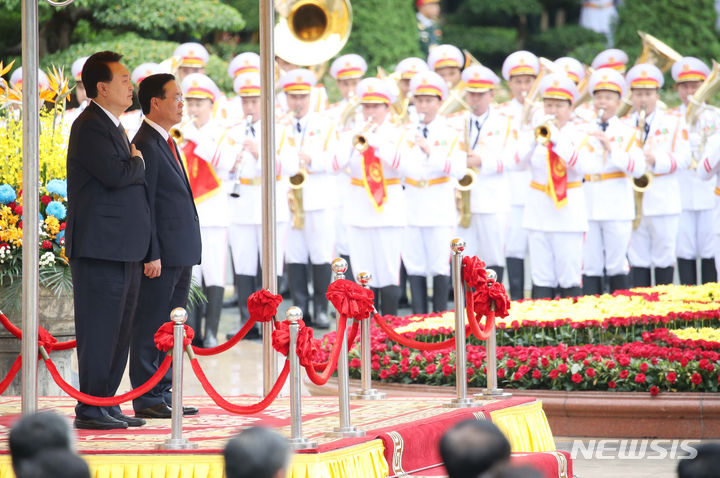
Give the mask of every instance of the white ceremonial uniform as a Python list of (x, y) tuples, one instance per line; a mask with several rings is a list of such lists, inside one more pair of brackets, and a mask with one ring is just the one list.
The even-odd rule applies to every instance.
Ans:
[(228, 242), (227, 232), (229, 223), (229, 212), (226, 194), (223, 191), (222, 180), (227, 177), (229, 171), (234, 164), (234, 156), (218, 154), (228, 138), (226, 130), (211, 120), (199, 129), (194, 122), (184, 127), (182, 132), (185, 140), (196, 142), (195, 154), (210, 165), (221, 182), (221, 189), (214, 194), (196, 203), (200, 226), (201, 237), (203, 246), (202, 251), (201, 264), (193, 266), (193, 275), (199, 284), (203, 282), (208, 287), (212, 286), (225, 287), (225, 271)]
[[(676, 252), (677, 258), (694, 260), (698, 258), (713, 258), (715, 249), (715, 238), (712, 232), (715, 201), (714, 187), (712, 183), (698, 178), (696, 168), (690, 168), (677, 173), (682, 202), (682, 211), (680, 215)], [(694, 128), (688, 125), (689, 137), (693, 160), (692, 164), (699, 164), (703, 157), (704, 142), (711, 136), (720, 132), (720, 116), (717, 109), (703, 105)], [(684, 119), (687, 111), (685, 104), (667, 114), (677, 114)]]
[[(583, 274), (587, 276), (602, 276), (605, 271), (608, 276), (624, 275), (629, 272), (627, 253), (632, 232), (632, 222), (635, 216), (634, 201), (634, 192), (632, 188), (632, 178), (642, 176), (646, 169), (645, 157), (637, 143), (636, 128), (616, 117), (611, 117), (608, 122), (605, 133), (611, 144), (611, 151), (606, 153), (600, 141), (588, 135), (581, 143), (579, 149), (588, 156), (584, 168), (587, 172), (583, 186), (587, 208), (588, 220), (588, 231), (585, 237), (583, 268)], [(584, 134), (602, 129), (596, 121), (580, 126)]]
[(216, 101), (213, 108), (213, 118), (218, 124), (229, 127), (233, 126), (244, 120), (244, 114), (242, 108), (242, 99), (238, 96), (234, 96), (230, 98), (222, 94)]
[(283, 164), (297, 164), (299, 152), (308, 153), (312, 159), (307, 180), (302, 189), (305, 218), (304, 229), (297, 229), (291, 226), (288, 232), (285, 258), (287, 263), (307, 263), (308, 259), (314, 264), (329, 264), (333, 259), (335, 236), (334, 217), (338, 203), (335, 188), (335, 178), (329, 173), (332, 161), (336, 153), (337, 135), (334, 125), (321, 115), (316, 113), (309, 113), (299, 120), (293, 119), (278, 128), (277, 134), (279, 138), (277, 159)]
[[(236, 275), (255, 276), (257, 272), (258, 259), (261, 260), (262, 240), (262, 215), (261, 176), (262, 172), (260, 131), (262, 122), (258, 121), (250, 125), (244, 122), (235, 125), (228, 131), (228, 139), (224, 144), (222, 155), (229, 155), (234, 161), (240, 154), (242, 159), (236, 169), (228, 171), (223, 181), (223, 187), (229, 206), (229, 239), (234, 269)], [(293, 158), (288, 155), (283, 158), (289, 163), (276, 162), (276, 197), (275, 201), (276, 221), (276, 274), (281, 276), (286, 240), (287, 230), (290, 216), (287, 199), (288, 187), (287, 177), (298, 172), (297, 157), (294, 163), (290, 164)], [(257, 142), (258, 156), (256, 157), (242, 147), (246, 139)], [(232, 198), (233, 190), (240, 195)]]
[(86, 100), (76, 108), (71, 109), (67, 110), (64, 114), (63, 121), (63, 127), (67, 132), (68, 136), (71, 127), (76, 118), (82, 113), (89, 103), (89, 100)]
[(509, 198), (510, 209), (507, 224), (507, 230), (505, 246), (505, 257), (524, 259), (528, 248), (528, 232), (523, 226), (523, 213), (528, 194), (531, 174), (527, 167), (519, 165), (516, 154), (517, 144), (523, 105), (518, 100), (513, 99), (498, 106), (500, 113), (509, 118), (511, 125), (504, 138), (505, 163), (508, 168), (506, 174), (510, 193)]
[[(715, 238), (714, 244), (715, 248), (714, 254), (716, 269), (720, 277), (720, 134), (715, 134), (708, 139), (704, 152), (703, 157), (699, 162), (697, 170), (697, 177), (702, 180), (714, 185), (715, 204), (713, 212), (712, 231)], [(711, 181), (714, 177), (715, 181)]]
[[(643, 145), (643, 150), (652, 152), (655, 157), (655, 166), (649, 169), (655, 177), (651, 185), (644, 193), (642, 206), (643, 216), (639, 226), (632, 234), (628, 257), (631, 266), (646, 268), (653, 267), (662, 268), (671, 267), (675, 264), (677, 236), (680, 214), (682, 210), (682, 204), (679, 181), (677, 172), (688, 168), (691, 160), (691, 153), (686, 126), (683, 118), (656, 110), (645, 119), (649, 129)], [(637, 124), (637, 114), (633, 113), (629, 118), (629, 124)], [(637, 134), (645, 136), (642, 131)]]
[(144, 117), (142, 110), (138, 108), (124, 113), (119, 118), (121, 123), (126, 131), (128, 138), (133, 138), (136, 134), (143, 121)]
[(332, 169), (337, 172), (349, 171), (351, 185), (343, 191), (345, 196), (343, 220), (348, 229), (349, 248), (352, 270), (357, 271), (367, 271), (372, 274), (371, 287), (380, 288), (399, 284), (401, 253), (403, 246), (403, 233), (406, 222), (405, 197), (403, 193), (401, 181), (403, 168), (408, 160), (398, 154), (398, 144), (404, 140), (406, 132), (386, 121), (377, 127), (376, 132), (364, 133), (369, 145), (375, 148), (375, 154), (381, 161), (385, 184), (386, 198), (381, 209), (377, 208), (364, 184), (363, 177), (363, 155), (352, 146), (352, 137), (360, 132), (356, 129), (342, 134), (338, 149), (338, 154), (332, 164)]
[[(427, 125), (412, 126), (405, 134), (405, 139), (400, 145), (400, 158), (406, 165), (405, 191), (407, 214), (407, 223), (402, 257), (408, 276), (450, 275), (449, 259), (450, 255), (449, 243), (453, 238), (457, 223), (457, 212), (455, 200), (456, 180), (462, 178), (466, 168), (466, 162), (461, 143), (462, 140), (456, 129), (451, 126), (446, 118), (438, 115)], [(430, 155), (425, 154), (415, 142), (415, 137), (418, 133), (425, 136), (430, 148)]]
[[(325, 87), (321, 84), (316, 84), (311, 87), (310, 96), (310, 105), (309, 112), (314, 113), (321, 113), (327, 109), (328, 105), (328, 96)], [(276, 95), (276, 108), (278, 108), (281, 114), (285, 114), (289, 112), (289, 109), (287, 105), (287, 97), (285, 92), (281, 91)]]
[(548, 152), (546, 147), (536, 143), (532, 130), (523, 132), (523, 138), (519, 141), (518, 152), (520, 163), (529, 165), (531, 176), (531, 184), (524, 209), (523, 226), (528, 230), (532, 281), (534, 286), (554, 288), (569, 288), (581, 286), (583, 237), (588, 227), (585, 199), (581, 183), (585, 172), (583, 168), (585, 160), (578, 152), (575, 144), (579, 138), (577, 127), (568, 122), (559, 132), (553, 150), (565, 162), (567, 169), (567, 205), (557, 208), (553, 200), (545, 191), (549, 179), (548, 162)]
[(463, 114), (458, 125), (463, 136), (464, 150), (477, 152), (482, 158), (482, 165), (476, 169), (477, 179), (470, 196), (471, 222), (469, 229), (458, 228), (459, 236), (464, 238), (467, 244), (466, 249), (468, 255), (477, 255), (489, 266), (505, 266), (505, 241), (511, 194), (505, 166), (506, 161), (514, 161), (515, 154), (509, 149), (517, 146), (514, 140), (506, 145), (506, 139), (511, 133), (512, 124), (510, 118), (500, 113), (496, 108), (490, 107), (486, 113), (479, 117), (469, 112)]
[(580, 12), (579, 25), (607, 36), (610, 43), (612, 37), (612, 25), (613, 19), (618, 15), (613, 0), (583, 0)]

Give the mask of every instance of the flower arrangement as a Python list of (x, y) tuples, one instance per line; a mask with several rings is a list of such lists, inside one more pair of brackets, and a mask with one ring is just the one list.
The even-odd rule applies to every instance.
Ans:
[[(630, 290), (608, 295), (552, 300), (528, 300), (512, 303), (510, 317), (497, 319), (497, 361), (499, 386), (504, 388), (562, 390), (642, 391), (655, 395), (660, 392), (681, 391), (718, 391), (720, 384), (720, 305), (714, 302), (720, 294), (720, 284), (707, 284), (698, 287), (668, 286)], [(373, 380), (410, 384), (455, 385), (455, 354), (452, 348), (433, 352), (414, 350), (392, 341), (373, 323), (371, 333)], [(441, 314), (384, 318), (404, 337), (419, 341), (440, 342), (454, 335), (454, 312)], [(467, 347), (467, 379), (470, 386), (481, 387), (486, 386), (485, 347), (470, 335)], [(349, 353), (351, 377), (360, 378), (359, 337)], [(321, 340), (321, 360), (326, 359), (336, 335), (332, 331)]]

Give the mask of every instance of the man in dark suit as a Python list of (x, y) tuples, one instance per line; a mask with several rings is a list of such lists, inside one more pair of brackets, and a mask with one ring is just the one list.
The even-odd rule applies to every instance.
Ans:
[[(142, 272), (142, 260), (146, 257), (150, 244), (151, 215), (145, 185), (145, 167), (142, 155), (128, 140), (118, 118), (132, 103), (132, 87), (129, 71), (119, 62), (122, 56), (105, 50), (88, 58), (83, 68), (82, 79), (91, 102), (74, 122), (71, 130), (67, 157), (68, 213), (66, 232), (66, 250), (72, 273), (80, 391), (94, 396), (111, 397), (115, 395), (127, 363), (131, 332)], [(144, 420), (124, 415), (119, 406), (102, 407), (77, 403), (74, 427), (85, 429), (112, 429), (144, 425)]]
[[(145, 153), (146, 181), (151, 212), (151, 246), (145, 261), (137, 312), (132, 336), (130, 362), (130, 379), (134, 388), (143, 384), (156, 372), (164, 357), (154, 345), (154, 334), (163, 323), (168, 321), (171, 310), (177, 307), (186, 307), (192, 274), (192, 266), (201, 263), (201, 241), (199, 223), (189, 182), (177, 146), (169, 133), (170, 128), (182, 121), (183, 107), (183, 96), (173, 74), (156, 74), (144, 78), (139, 86), (138, 96), (145, 118), (132, 142)], [(145, 418), (171, 418), (171, 370), (152, 390), (133, 401), (135, 416)], [(196, 414), (198, 410), (194, 407), (183, 407), (185, 415)]]

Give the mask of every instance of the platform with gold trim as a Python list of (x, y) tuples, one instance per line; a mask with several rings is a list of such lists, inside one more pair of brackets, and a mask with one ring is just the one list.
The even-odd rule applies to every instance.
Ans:
[[(303, 397), (303, 436), (318, 442), (318, 448), (294, 454), (289, 476), (294, 478), (355, 477), (385, 477), (431, 469), (441, 464), (437, 445), (442, 434), (456, 422), (468, 418), (491, 420), (502, 429), (511, 442), (513, 452), (523, 453), (555, 451), (554, 440), (540, 401), (527, 397), (515, 397), (499, 400), (481, 400), (476, 408), (454, 409), (444, 407), (451, 397), (391, 397), (381, 401), (351, 401), (352, 424), (368, 432), (365, 438), (336, 439), (325, 434), (339, 425), (337, 397)], [(170, 437), (170, 420), (149, 420), (144, 427), (106, 431), (77, 430), (77, 449), (90, 464), (93, 478), (173, 477), (219, 478), (223, 476), (222, 450), (227, 440), (246, 427), (259, 425), (270, 427), (287, 436), (290, 432), (289, 398), (279, 398), (264, 411), (250, 416), (232, 415), (219, 408), (208, 397), (186, 397), (185, 404), (199, 406), (200, 414), (183, 419), (183, 437), (198, 444), (198, 450), (178, 452), (159, 451), (155, 448)], [(0, 397), (0, 436), (2, 455), (0, 459), (0, 478), (12, 478), (7, 442), (10, 427), (20, 416), (20, 397)], [(54, 411), (73, 419), (75, 402), (67, 397), (40, 397), (39, 409)], [(227, 397), (233, 403), (250, 404), (256, 401), (256, 397)]]

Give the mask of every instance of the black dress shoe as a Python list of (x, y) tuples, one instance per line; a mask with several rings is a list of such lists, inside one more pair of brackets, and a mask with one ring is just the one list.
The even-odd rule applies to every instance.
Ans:
[(171, 409), (164, 403), (160, 403), (154, 406), (135, 411), (135, 417), (139, 418), (162, 419), (167, 419), (171, 418)]
[(128, 423), (109, 416), (103, 416), (93, 419), (89, 419), (75, 418), (74, 423), (74, 427), (77, 429), (105, 430), (116, 429), (123, 429), (128, 428)]
[(319, 329), (329, 329), (330, 325), (330, 322), (326, 313), (317, 314), (312, 323), (312, 327)]
[(198, 414), (199, 411), (197, 407), (191, 406), (183, 406), (183, 415), (185, 416)]
[(147, 423), (144, 419), (140, 418), (131, 417), (120, 413), (111, 417), (117, 420), (123, 421), (127, 423), (128, 427), (137, 427), (145, 425)]

